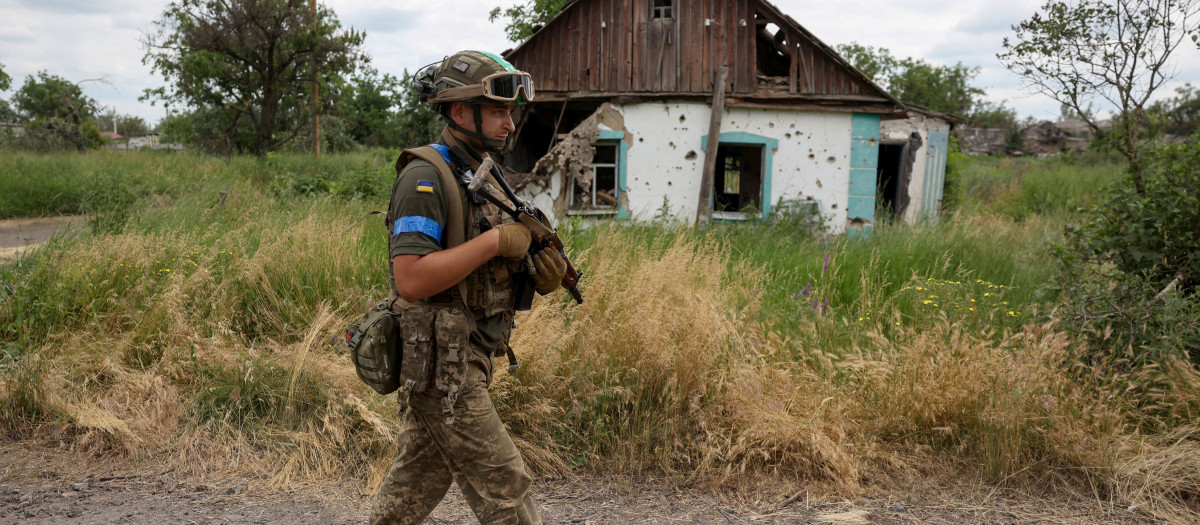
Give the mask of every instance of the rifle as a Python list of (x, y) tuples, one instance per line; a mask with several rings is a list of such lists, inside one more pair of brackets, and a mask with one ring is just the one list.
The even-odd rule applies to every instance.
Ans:
[[(468, 191), (482, 197), (498, 207), (501, 211), (510, 215), (513, 219), (526, 225), (530, 230), (535, 241), (530, 246), (530, 250), (526, 257), (530, 273), (535, 271), (531, 256), (547, 246), (553, 246), (559, 253), (568, 267), (561, 283), (579, 305), (584, 301), (577, 284), (583, 273), (576, 270), (564, 250), (564, 246), (555, 229), (549, 227), (549, 221), (545, 214), (529, 203), (518, 198), (503, 176), (498, 167), (490, 157), (485, 157), (479, 168), (479, 173), (472, 177), (467, 187)], [(491, 173), (513, 206), (503, 202), (489, 191), (478, 191), (486, 186), (491, 186), (485, 179), (483, 173)], [(532, 299), (532, 288), (526, 288), (518, 300), (518, 305), (524, 305), (526, 310)]]

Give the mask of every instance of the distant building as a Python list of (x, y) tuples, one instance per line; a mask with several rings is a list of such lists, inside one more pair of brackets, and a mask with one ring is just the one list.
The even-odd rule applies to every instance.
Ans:
[(160, 133), (151, 133), (147, 134), (136, 136), (129, 139), (129, 144), (130, 148), (135, 148), (152, 147), (159, 144), (161, 135)]
[(16, 123), (0, 123), (0, 132), (4, 132), (11, 133), (11, 135), (15, 137), (19, 137), (23, 135), (24, 131), (23, 125)]
[(958, 140), (959, 151), (967, 155), (993, 155), (1005, 153), (1006, 147), (1006, 130), (1002, 128), (955, 128), (954, 133)]

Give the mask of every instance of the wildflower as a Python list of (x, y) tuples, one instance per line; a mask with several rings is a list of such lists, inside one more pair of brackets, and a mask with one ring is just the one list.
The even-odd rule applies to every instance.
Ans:
[(830, 264), (830, 255), (828, 252), (825, 256), (825, 259), (823, 268), (822, 273), (826, 273), (824, 272), (829, 268)]
[(1007, 315), (1014, 316), (1016, 315), (1014, 311), (1009, 311)]
[(924, 290), (924, 288), (919, 286), (915, 288), (917, 289), (915, 290), (922, 291)]
[(987, 297), (991, 295), (990, 292), (985, 292), (984, 295), (984, 297)]
[(822, 300), (822, 305), (821, 310), (822, 314), (825, 314), (827, 310), (828, 306), (828, 301), (826, 300)]
[(811, 282), (807, 282), (805, 288), (803, 292), (803, 296), (807, 297), (812, 290), (813, 286)]
[(932, 303), (934, 301), (930, 300), (924, 300), (923, 303), (927, 305)]

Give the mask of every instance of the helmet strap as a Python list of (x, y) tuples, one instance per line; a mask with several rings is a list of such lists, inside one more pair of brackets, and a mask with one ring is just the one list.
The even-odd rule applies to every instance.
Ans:
[(487, 149), (499, 152), (504, 146), (506, 142), (488, 138), (483, 134), (482, 125), (482, 114), (478, 105), (470, 104), (463, 104), (473, 112), (473, 118), (475, 126), (475, 130), (469, 130), (461, 126), (449, 115), (447, 119), (447, 124), (450, 128), (480, 141)]

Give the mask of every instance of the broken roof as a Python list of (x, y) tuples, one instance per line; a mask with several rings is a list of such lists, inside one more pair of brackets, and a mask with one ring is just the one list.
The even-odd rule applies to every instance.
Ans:
[(661, 3), (650, 0), (576, 0), (567, 5), (554, 19), (515, 49), (507, 51), (504, 56), (517, 67), (534, 75), (541, 100), (552, 101), (618, 98), (712, 97), (717, 69), (727, 65), (726, 91), (732, 105), (809, 106), (902, 115), (905, 106), (867, 77), (810, 32), (766, 0), (676, 0), (664, 11)]

